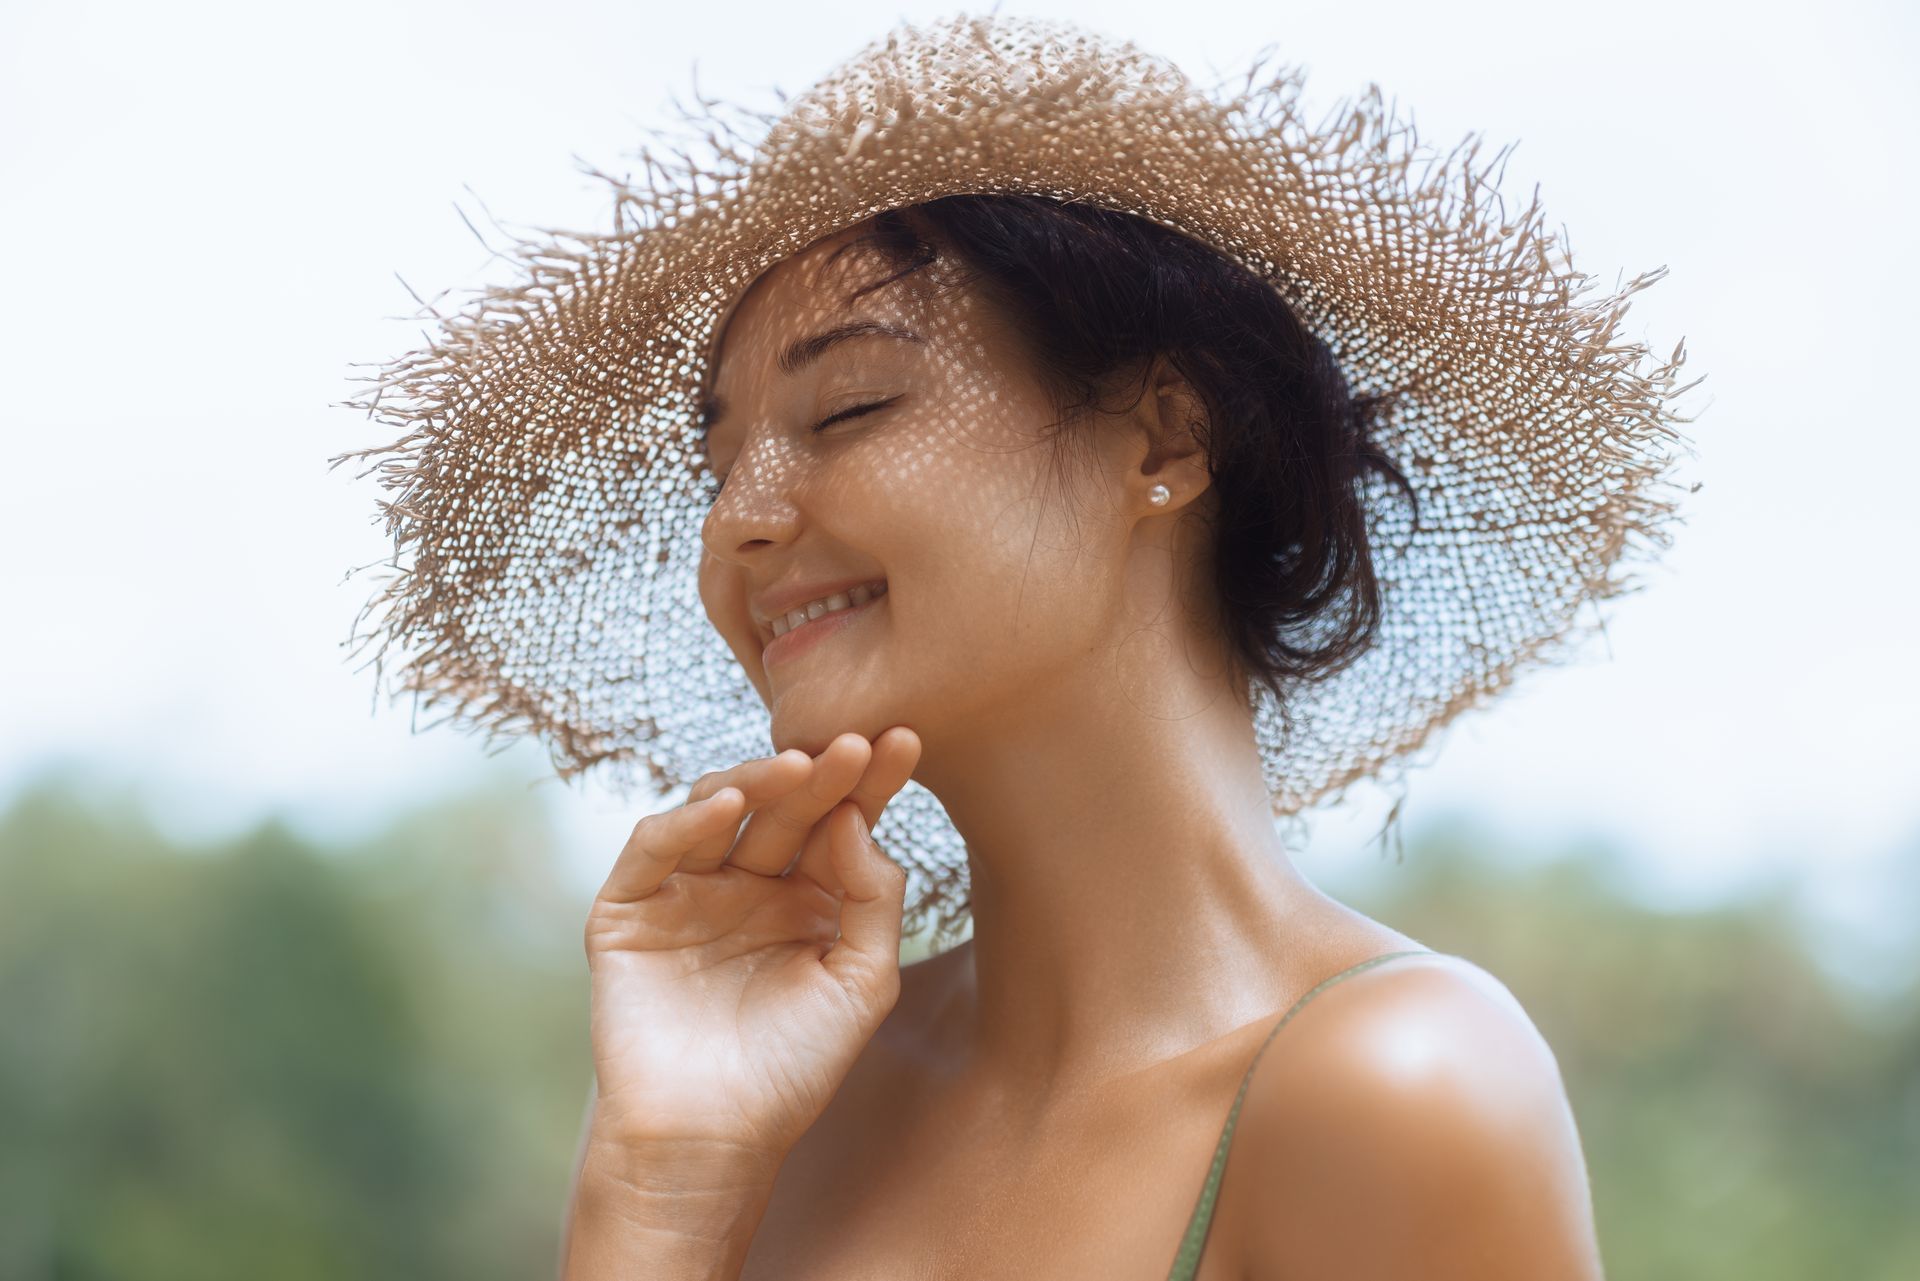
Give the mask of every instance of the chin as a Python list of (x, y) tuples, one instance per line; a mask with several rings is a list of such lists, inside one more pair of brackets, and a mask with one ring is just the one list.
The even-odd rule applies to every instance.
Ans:
[(891, 726), (908, 722), (902, 712), (900, 701), (839, 683), (808, 681), (783, 690), (770, 707), (770, 736), (775, 753), (796, 747), (816, 756), (837, 736), (854, 731), (871, 741)]
[(818, 757), (837, 736), (851, 731), (859, 733), (871, 741), (880, 731), (843, 714), (834, 717), (818, 716), (802, 717), (774, 714), (770, 736), (774, 754), (796, 748)]

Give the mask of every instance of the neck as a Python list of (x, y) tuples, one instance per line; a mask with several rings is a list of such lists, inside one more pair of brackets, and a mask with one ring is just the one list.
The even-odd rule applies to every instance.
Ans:
[(969, 1073), (1033, 1093), (1054, 1094), (1165, 1061), (1272, 1013), (1290, 982), (1281, 958), (1302, 949), (1332, 903), (1297, 872), (1274, 829), (1250, 713), (1217, 680), (1192, 672), (1185, 663), (1154, 663), (1152, 681), (1062, 679), (963, 734), (930, 743), (916, 777), (938, 796), (968, 846), (974, 933), (959, 969), (956, 1027)]

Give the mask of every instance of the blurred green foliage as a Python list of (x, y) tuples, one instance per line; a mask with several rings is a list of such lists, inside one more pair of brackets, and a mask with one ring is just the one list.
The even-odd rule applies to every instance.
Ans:
[[(537, 798), (509, 786), (447, 800), (362, 841), (315, 849), (275, 822), (217, 847), (181, 849), (166, 842), (139, 813), (49, 784), (23, 793), (0, 818), (0, 1278), (298, 1281), (308, 1278), (551, 1277), (575, 1141), (590, 1079), (581, 896), (566, 889), (555, 838)], [(1584, 1139), (1609, 1278), (1906, 1280), (1920, 1271), (1920, 992), (1911, 984), (1867, 1003), (1827, 979), (1798, 940), (1787, 890), (1707, 912), (1658, 913), (1610, 882), (1603, 850), (1526, 863), (1490, 857), (1473, 831), (1447, 828), (1416, 837), (1377, 891), (1347, 902), (1437, 948), (1471, 957), (1509, 984), (1557, 1052)]]

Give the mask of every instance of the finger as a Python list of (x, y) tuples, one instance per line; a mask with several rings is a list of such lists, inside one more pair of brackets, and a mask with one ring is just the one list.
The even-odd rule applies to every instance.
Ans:
[(717, 831), (731, 832), (738, 824), (747, 799), (739, 788), (728, 786), (701, 801), (675, 807), (640, 820), (619, 855), (597, 898), (617, 904), (638, 901), (654, 893), (662, 882), (675, 871), (688, 851)]
[[(894, 726), (885, 731), (873, 741), (873, 752), (864, 774), (847, 797), (858, 805), (869, 831), (876, 826), (887, 804), (910, 779), (920, 757), (921, 743), (917, 735), (906, 726)], [(839, 897), (846, 891), (833, 867), (825, 825), (820, 825), (809, 835), (792, 872), (807, 876)]]
[(904, 726), (890, 727), (874, 741), (872, 760), (860, 782), (849, 797), (860, 804), (869, 831), (887, 804), (910, 779), (919, 761), (922, 745), (917, 733)]
[[(849, 731), (834, 738), (817, 758), (808, 757), (812, 769), (800, 786), (756, 809), (731, 847), (705, 849), (682, 862), (682, 871), (712, 871), (723, 863), (765, 876), (780, 876), (794, 860), (808, 834), (860, 778), (870, 759), (871, 749), (864, 736)], [(789, 749), (804, 757), (800, 749)]]
[(752, 759), (726, 769), (703, 774), (689, 789), (686, 804), (705, 799), (727, 786), (740, 787), (752, 800), (752, 788), (772, 779), (789, 779), (796, 782), (804, 769), (810, 765), (812, 758), (800, 748), (790, 748), (773, 756)]
[(704, 784), (713, 787), (732, 786), (745, 793), (746, 805), (732, 827), (708, 833), (680, 859), (679, 870), (689, 872), (711, 872), (726, 862), (728, 854), (740, 836), (740, 819), (745, 818), (751, 828), (755, 813), (777, 804), (806, 784), (817, 767), (814, 758), (794, 747), (769, 758), (761, 758), (702, 778), (689, 793), (690, 803), (697, 798)]
[[(792, 749), (767, 758), (759, 758), (701, 776), (689, 790), (689, 800), (673, 809), (644, 817), (635, 826), (600, 892), (612, 902), (632, 902), (651, 894), (663, 880), (691, 859), (722, 857), (733, 841), (743, 813), (788, 791), (807, 776), (813, 761), (804, 751)], [(720, 796), (730, 793), (738, 800), (719, 805)], [(726, 809), (730, 823), (710, 816)]]
[(836, 807), (823, 824), (828, 830), (834, 866), (846, 891), (840, 915), (840, 938), (821, 960), (823, 965), (845, 989), (857, 995), (866, 1009), (890, 1010), (899, 992), (899, 952), (907, 873), (884, 854), (870, 836), (857, 803)]

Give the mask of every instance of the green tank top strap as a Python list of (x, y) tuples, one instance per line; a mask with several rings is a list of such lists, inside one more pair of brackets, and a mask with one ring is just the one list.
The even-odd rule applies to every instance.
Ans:
[(1381, 954), (1358, 963), (1320, 982), (1301, 997), (1276, 1024), (1262, 1043), (1240, 1084), (1220, 1137), (1197, 1204), (1178, 1248), (1168, 1281), (1191, 1281), (1197, 1270), (1207, 1237), (1235, 1126), (1255, 1068), (1267, 1047), (1285, 1024), (1316, 995), (1351, 976), (1400, 957), (1441, 954), (1431, 949), (1412, 949)]

